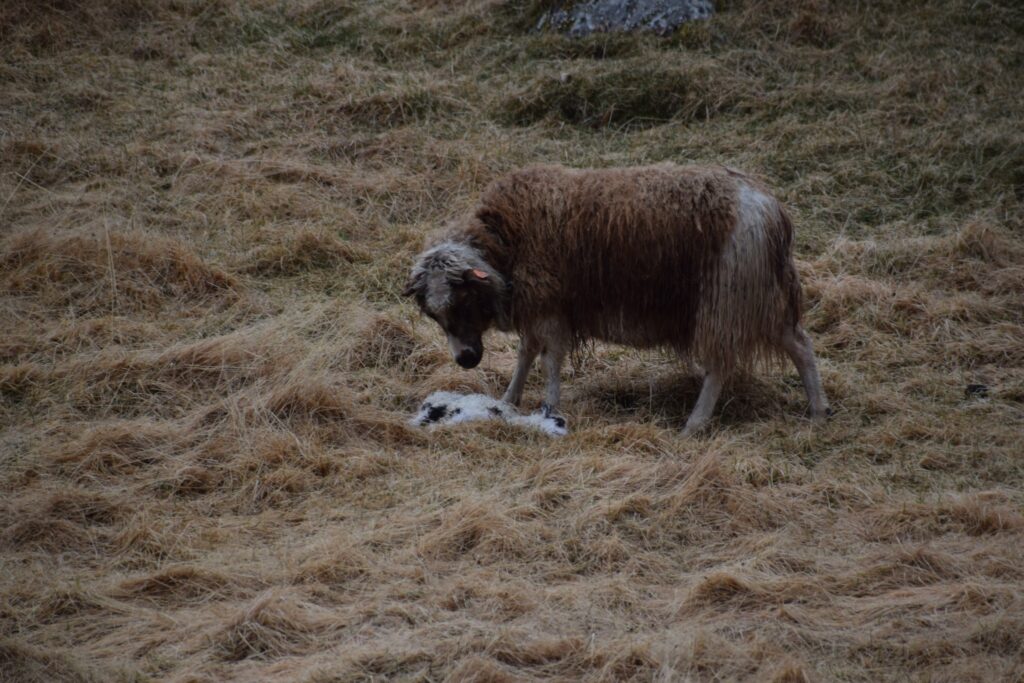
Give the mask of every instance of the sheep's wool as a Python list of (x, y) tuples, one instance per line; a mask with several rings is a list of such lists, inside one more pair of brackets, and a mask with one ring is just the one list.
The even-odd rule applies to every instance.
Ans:
[(469, 421), (496, 420), (537, 429), (553, 436), (562, 436), (567, 434), (566, 422), (561, 416), (540, 414), (522, 415), (511, 405), (482, 394), (462, 394), (441, 391), (430, 394), (422, 403), (419, 410), (410, 421), (412, 425), (435, 429), (441, 426), (453, 425)]

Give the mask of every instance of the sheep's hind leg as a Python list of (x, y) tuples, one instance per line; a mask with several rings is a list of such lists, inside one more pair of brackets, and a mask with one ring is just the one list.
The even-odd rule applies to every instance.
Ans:
[(725, 375), (721, 371), (709, 370), (705, 376), (697, 402), (690, 415), (683, 431), (683, 436), (691, 436), (702, 430), (710, 419), (716, 405), (725, 381)]
[(506, 403), (516, 406), (520, 404), (525, 383), (533, 363), (539, 351), (538, 345), (534, 341), (524, 338), (520, 342), (517, 360), (517, 365), (507, 389), (502, 399)]
[(791, 329), (786, 331), (781, 339), (783, 348), (791, 359), (796, 367), (800, 376), (810, 403), (810, 411), (812, 419), (822, 419), (831, 414), (828, 402), (823, 390), (810, 337), (806, 333), (801, 326), (797, 325)]

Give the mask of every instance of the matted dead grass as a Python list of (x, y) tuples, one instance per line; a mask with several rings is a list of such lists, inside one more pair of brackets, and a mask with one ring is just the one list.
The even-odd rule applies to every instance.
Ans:
[[(0, 623), (0, 679), (13, 681), (696, 680), (1020, 680), (1024, 675), (1024, 188), (1023, 12), (1012, 2), (720, 2), (717, 17), (667, 38), (600, 34), (580, 40), (527, 33), (544, 2), (119, 1), (15, 2), (0, 7)], [(794, 371), (734, 378), (710, 434), (689, 441), (678, 434), (700, 388), (694, 372), (661, 355), (597, 346), (567, 371), (564, 408), (573, 432), (560, 441), (502, 424), (463, 425), (429, 435), (406, 424), (408, 414), (433, 390), (500, 393), (514, 363), (513, 340), (493, 335), (482, 368), (466, 373), (453, 365), (438, 331), (398, 296), (406, 271), (426, 232), (469, 205), (495, 174), (534, 161), (604, 166), (667, 160), (738, 165), (765, 176), (794, 209), (811, 329), (836, 416), (812, 428)], [(536, 376), (525, 400), (540, 401)]]

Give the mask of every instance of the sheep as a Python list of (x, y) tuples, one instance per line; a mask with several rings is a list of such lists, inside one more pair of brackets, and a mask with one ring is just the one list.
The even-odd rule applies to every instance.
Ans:
[(512, 172), (490, 184), (475, 207), (432, 238), (416, 260), (404, 291), (445, 331), (454, 360), (465, 369), (478, 366), (483, 353), (482, 333), (492, 328), (520, 335), (517, 363), (503, 401), (518, 406), (531, 365), (539, 354), (546, 376), (544, 414), (557, 413), (560, 399), (560, 371), (566, 355), (590, 339), (641, 348), (665, 348), (700, 364), (705, 372), (700, 394), (683, 431), (694, 435), (708, 424), (724, 384), (733, 371), (788, 356), (798, 370), (815, 420), (831, 413), (820, 380), (812, 342), (801, 325), (802, 293), (792, 254), (793, 226), (784, 208), (763, 184), (742, 171), (726, 167), (663, 165), (601, 169), (572, 169), (555, 165), (534, 165)]

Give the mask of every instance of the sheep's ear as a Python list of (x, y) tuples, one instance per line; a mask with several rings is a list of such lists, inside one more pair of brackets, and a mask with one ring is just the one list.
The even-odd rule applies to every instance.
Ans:
[(411, 297), (415, 295), (419, 290), (419, 286), (420, 282), (417, 278), (410, 278), (405, 285), (402, 295), (404, 297)]
[(487, 282), (490, 280), (490, 276), (486, 271), (476, 268), (469, 269), (466, 269), (463, 273), (463, 280), (468, 283), (475, 282)]

